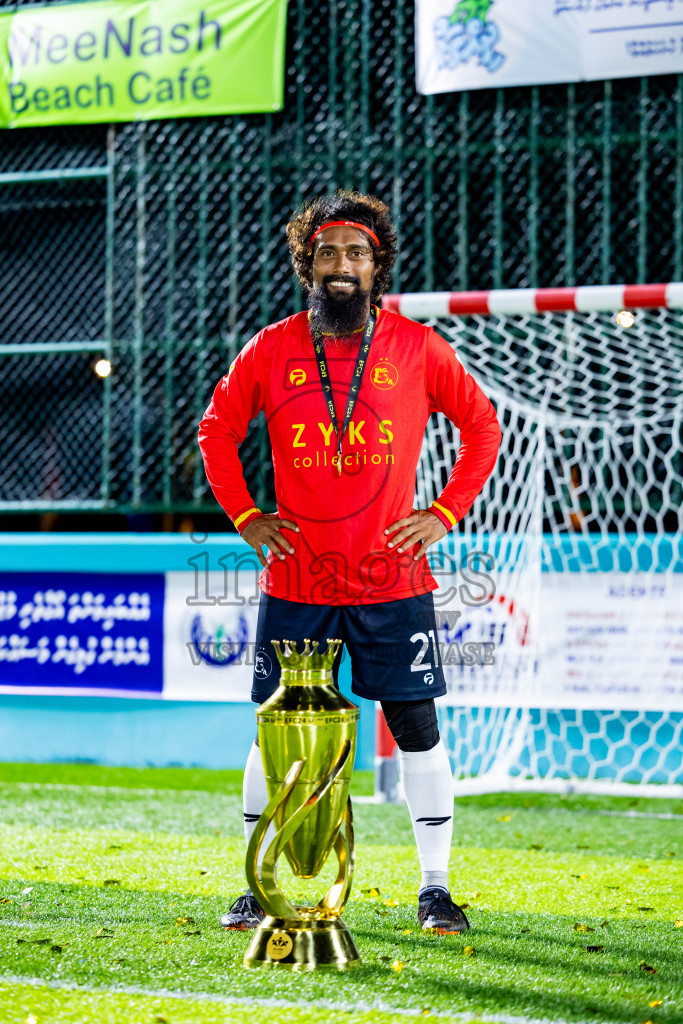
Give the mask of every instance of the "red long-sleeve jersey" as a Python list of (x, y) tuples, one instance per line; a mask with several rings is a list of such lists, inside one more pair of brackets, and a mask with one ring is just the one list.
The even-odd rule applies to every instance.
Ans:
[[(424, 593), (437, 587), (425, 558), (413, 561), (415, 548), (401, 554), (388, 548), (385, 527), (412, 512), (416, 470), (427, 420), (432, 412), (440, 409), (460, 431), (461, 445), (447, 485), (431, 509), (449, 529), (467, 513), (495, 465), (501, 434), (492, 405), (446, 343), (434, 330), (388, 311), (380, 310), (366, 368), (351, 421), (343, 439), (341, 476), (338, 471), (337, 440), (323, 396), (307, 313), (301, 313), (265, 328), (246, 345), (217, 387), (201, 422), (198, 440), (214, 495), (239, 530), (260, 514), (247, 488), (238, 454), (250, 421), (263, 409), (267, 420), (273, 454), (278, 513), (299, 525), (300, 533), (284, 530), (296, 554), (281, 560), (271, 554), (259, 580), (264, 593), (290, 600), (318, 604), (349, 604), (383, 602)], [(326, 354), (339, 425), (343, 420), (358, 349), (331, 347)]]

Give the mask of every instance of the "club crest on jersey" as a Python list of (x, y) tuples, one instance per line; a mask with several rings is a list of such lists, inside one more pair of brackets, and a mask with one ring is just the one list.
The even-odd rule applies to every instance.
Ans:
[(290, 372), (289, 377), (289, 382), (295, 386), (299, 386), (305, 383), (307, 378), (306, 371), (302, 369), (295, 369)]
[(393, 388), (396, 384), (398, 380), (398, 372), (395, 366), (390, 362), (386, 360), (381, 360), (372, 367), (371, 372), (371, 381), (374, 386), (382, 390), (388, 390)]

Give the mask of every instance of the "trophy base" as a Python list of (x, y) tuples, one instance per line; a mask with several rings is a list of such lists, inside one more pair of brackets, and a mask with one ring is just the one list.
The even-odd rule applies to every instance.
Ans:
[(357, 966), (361, 963), (359, 952), (347, 927), (340, 918), (299, 920), (267, 916), (256, 930), (244, 956), (243, 966), (247, 968), (264, 966), (279, 967), (301, 972), (324, 968), (339, 970), (344, 970)]

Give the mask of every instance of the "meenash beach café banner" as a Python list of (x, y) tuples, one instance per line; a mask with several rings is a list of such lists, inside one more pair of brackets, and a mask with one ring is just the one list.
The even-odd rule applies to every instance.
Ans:
[(504, 86), (559, 83), (683, 72), (683, 0), (417, 0), (417, 91), (426, 94)]
[(101, 0), (93, 2), (31, 6), (0, 15), (0, 127), (15, 127), (144, 120), (164, 118), (273, 111), (283, 106), (286, 0)]

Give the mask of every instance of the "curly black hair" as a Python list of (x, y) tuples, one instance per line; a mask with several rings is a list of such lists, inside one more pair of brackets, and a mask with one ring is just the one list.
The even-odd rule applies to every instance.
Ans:
[(319, 227), (327, 221), (348, 220), (363, 224), (376, 234), (380, 243), (379, 247), (370, 239), (376, 270), (371, 296), (371, 302), (377, 302), (389, 286), (390, 274), (397, 255), (397, 238), (387, 205), (377, 198), (357, 192), (339, 189), (334, 194), (315, 198), (304, 203), (287, 225), (287, 236), (293, 267), (303, 286), (309, 291), (312, 286), (312, 254), (311, 237)]

